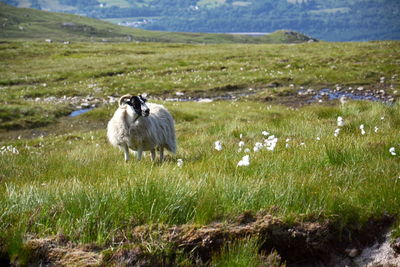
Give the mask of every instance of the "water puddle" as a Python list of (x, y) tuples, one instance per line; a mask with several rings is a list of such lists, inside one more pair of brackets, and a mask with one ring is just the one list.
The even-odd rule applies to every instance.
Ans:
[(93, 110), (93, 108), (84, 108), (86, 109), (81, 109), (73, 111), (72, 113), (67, 116), (71, 117), (75, 117), (85, 113), (91, 110)]
[(349, 90), (333, 90), (329, 88), (325, 88), (318, 91), (310, 90), (299, 90), (297, 95), (304, 96), (308, 95), (312, 97), (307, 102), (309, 103), (327, 101), (338, 100), (342, 101), (351, 100), (364, 100), (369, 101), (380, 102), (389, 104), (393, 102), (394, 100), (392, 97), (385, 95), (380, 92), (376, 92), (368, 90), (363, 91)]

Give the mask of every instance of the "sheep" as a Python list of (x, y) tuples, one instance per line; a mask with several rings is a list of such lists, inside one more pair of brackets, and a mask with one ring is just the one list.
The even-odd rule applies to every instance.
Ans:
[(137, 158), (140, 162), (143, 151), (151, 151), (151, 157), (153, 162), (156, 157), (156, 149), (158, 149), (160, 154), (160, 162), (162, 162), (164, 157), (164, 147), (175, 155), (176, 151), (176, 142), (174, 122), (173, 118), (167, 109), (162, 105), (151, 103), (146, 104), (146, 100), (142, 95), (137, 96), (125, 95), (119, 99), (119, 106), (107, 126), (107, 136), (110, 143), (115, 147), (120, 147), (124, 152), (125, 161), (129, 161), (129, 149), (136, 151)]

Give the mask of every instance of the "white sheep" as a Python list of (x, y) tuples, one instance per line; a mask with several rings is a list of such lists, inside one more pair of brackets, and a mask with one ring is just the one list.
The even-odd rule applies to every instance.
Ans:
[(113, 146), (118, 147), (124, 150), (125, 161), (129, 161), (129, 149), (136, 151), (138, 160), (141, 160), (143, 151), (151, 151), (151, 157), (154, 162), (156, 155), (155, 149), (158, 149), (160, 153), (160, 161), (163, 162), (164, 152), (164, 147), (172, 153), (176, 153), (176, 143), (174, 121), (171, 115), (165, 107), (161, 105), (152, 103), (146, 104), (146, 100), (141, 95), (137, 96), (125, 95), (119, 99), (119, 107), (115, 112), (112, 118), (108, 123), (107, 130), (108, 139)]

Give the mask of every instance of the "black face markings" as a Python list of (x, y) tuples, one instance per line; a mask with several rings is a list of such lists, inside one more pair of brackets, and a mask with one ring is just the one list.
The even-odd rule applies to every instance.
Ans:
[(149, 114), (149, 109), (145, 103), (147, 100), (143, 97), (140, 95), (138, 96), (133, 96), (128, 103), (131, 107), (132, 106), (135, 111), (135, 113), (141, 116), (148, 116)]

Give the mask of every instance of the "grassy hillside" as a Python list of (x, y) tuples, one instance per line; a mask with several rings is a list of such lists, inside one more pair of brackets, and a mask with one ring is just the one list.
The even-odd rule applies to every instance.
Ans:
[(138, 41), (149, 42), (164, 42), (187, 43), (292, 43), (307, 42), (310, 38), (301, 34), (292, 32), (280, 31), (274, 33), (270, 35), (260, 37), (227, 35), (223, 34), (179, 33), (148, 31), (119, 26), (102, 21), (74, 15), (41, 11), (33, 9), (21, 8), (16, 8), (0, 2), (0, 21), (2, 22), (0, 34), (0, 39), (7, 39), (42, 40), (49, 39), (53, 41), (97, 41), (130, 42)]
[[(352, 87), (356, 91), (369, 89), (399, 98), (398, 63), (400, 59), (400, 42), (272, 44), (232, 44), (216, 45), (145, 43), (94, 43), (74, 42), (70, 44), (7, 40), (0, 43), (0, 223), (0, 263), (6, 266), (11, 261), (24, 265), (36, 265), (44, 261), (57, 265), (120, 265), (125, 262), (155, 265), (168, 262), (173, 265), (187, 266), (201, 264), (200, 256), (212, 266), (241, 264), (247, 266), (266, 262), (265, 255), (258, 256), (258, 251), (268, 254), (275, 248), (287, 263), (299, 262), (307, 256), (326, 260), (332, 251), (345, 254), (345, 250), (374, 241), (380, 229), (390, 225), (394, 237), (400, 237), (399, 218), (400, 214), (399, 151), (400, 105), (358, 101), (340, 105), (336, 102), (308, 105), (302, 108), (278, 105), (272, 100), (287, 96), (296, 96), (299, 88)], [(105, 125), (117, 107), (116, 103), (103, 105), (76, 118), (65, 117), (73, 108), (63, 98), (87, 96), (103, 99), (128, 93), (136, 94), (146, 92), (157, 102), (164, 104), (175, 118), (178, 143), (178, 155), (169, 155), (164, 164), (152, 163), (147, 155), (141, 162), (124, 163), (122, 152), (111, 147), (105, 136)], [(186, 97), (220, 95), (236, 90), (256, 93), (236, 101), (215, 101), (210, 103), (172, 102), (156, 100), (158, 96), (176, 97), (176, 92), (184, 93)], [(260, 148), (267, 138), (263, 130), (278, 138), (275, 149)], [(249, 166), (238, 166), (239, 161), (247, 154), (250, 159)], [(342, 116), (346, 125), (337, 127), (337, 116)], [(216, 140), (222, 142), (222, 151), (214, 150)], [(298, 254), (303, 247), (308, 254)], [(178, 166), (178, 159), (182, 159), (183, 166)], [(365, 135), (359, 128), (364, 125)], [(396, 155), (389, 151), (393, 147)]]

